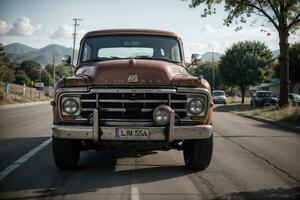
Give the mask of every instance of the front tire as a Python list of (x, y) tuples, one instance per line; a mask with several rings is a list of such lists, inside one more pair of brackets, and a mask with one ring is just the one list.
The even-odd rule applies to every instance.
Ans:
[(184, 150), (183, 150), (185, 165), (189, 168), (195, 170), (202, 170), (206, 169), (209, 165), (212, 157), (213, 147), (213, 138), (211, 134), (211, 137), (206, 139), (196, 140), (188, 140), (184, 142)]
[(66, 170), (70, 170), (75, 169), (78, 165), (78, 163), (80, 155), (80, 150), (79, 148), (78, 141), (71, 140), (69, 139), (62, 139), (53, 137), (52, 143), (53, 145), (53, 154), (56, 165), (59, 169)]

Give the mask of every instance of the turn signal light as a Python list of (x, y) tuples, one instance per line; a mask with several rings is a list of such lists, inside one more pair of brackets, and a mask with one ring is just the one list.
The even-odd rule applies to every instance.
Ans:
[(201, 83), (201, 79), (188, 79), (184, 80), (180, 80), (180, 81), (179, 85), (182, 86), (193, 86), (195, 87), (200, 85)]
[(67, 86), (76, 86), (78, 84), (78, 80), (76, 79), (65, 79), (64, 81), (64, 85)]

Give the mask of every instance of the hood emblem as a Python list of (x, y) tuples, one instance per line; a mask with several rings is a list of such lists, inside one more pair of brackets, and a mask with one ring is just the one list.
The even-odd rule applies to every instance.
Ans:
[(138, 82), (138, 76), (135, 74), (130, 74), (128, 77), (128, 82), (133, 83)]

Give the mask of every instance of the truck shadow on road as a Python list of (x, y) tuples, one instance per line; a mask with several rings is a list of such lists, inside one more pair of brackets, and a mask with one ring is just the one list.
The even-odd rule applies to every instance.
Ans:
[[(53, 160), (51, 143), (41, 152), (21, 167), (17, 175), (24, 174), (23, 176), (18, 176), (10, 177), (13, 181), (4, 182), (0, 191), (0, 199), (26, 199), (63, 196), (67, 195), (82, 194), (89, 192), (104, 192), (106, 188), (109, 189), (123, 186), (130, 187), (131, 184), (148, 183), (176, 178), (186, 176), (195, 172), (186, 168), (185, 166), (177, 164), (173, 162), (168, 162), (158, 163), (156, 159), (152, 159), (154, 163), (137, 163), (136, 158), (148, 155), (152, 156), (157, 153), (152, 151), (148, 152), (143, 152), (138, 154), (126, 153), (120, 153), (108, 151), (93, 152), (91, 151), (82, 153), (79, 168), (71, 171), (62, 171), (56, 168)], [(39, 181), (32, 179), (28, 179), (28, 177), (38, 177)]]

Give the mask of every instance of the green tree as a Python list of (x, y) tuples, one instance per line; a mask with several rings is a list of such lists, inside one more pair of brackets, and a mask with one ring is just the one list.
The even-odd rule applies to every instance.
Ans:
[[(71, 72), (70, 68), (62, 65), (58, 65), (56, 66), (55, 67), (56, 81), (57, 81), (62, 78), (71, 76)], [(53, 77), (53, 66), (52, 64), (48, 64), (47, 66), (46, 64), (45, 70), (47, 70), (47, 71), (51, 76), (52, 79)]]
[[(288, 105), (288, 93), (289, 89), (288, 84), (289, 80), (288, 75), (288, 69), (289, 65), (288, 60), (288, 53), (289, 43), (288, 41), (290, 33), (295, 32), (300, 25), (300, 0), (191, 0), (191, 4), (190, 7), (196, 7), (202, 4), (206, 4), (207, 6), (204, 10), (202, 16), (205, 17), (216, 13), (215, 4), (224, 4), (225, 9), (228, 13), (227, 17), (224, 20), (224, 24), (228, 26), (234, 22), (246, 23), (248, 18), (252, 16), (250, 15), (264, 16), (267, 21), (272, 24), (277, 31), (279, 36), (279, 40), (280, 54), (279, 58), (280, 74), (280, 96), (279, 105), (282, 106)], [(241, 27), (238, 27), (239, 30)]]
[(53, 75), (53, 64), (47, 64), (45, 68), (46, 71), (50, 74), (51, 74), (52, 77)]
[(30, 85), (30, 80), (26, 74), (23, 70), (18, 70), (16, 73), (15, 82), (16, 84), (23, 85), (23, 84)]
[(289, 74), (291, 85), (291, 89), (293, 90), (296, 83), (299, 82), (300, 82), (300, 43), (298, 43), (291, 45), (291, 47), (289, 49)]
[(4, 60), (3, 59), (5, 56), (5, 52), (2, 44), (0, 44), (0, 60)]
[(39, 71), (41, 68), (40, 64), (37, 62), (33, 60), (26, 60), (22, 62), (20, 66), (20, 69), (24, 71), (30, 80), (37, 81), (39, 80)]
[(43, 69), (42, 72), (41, 76), (41, 80), (44, 84), (45, 86), (49, 86), (52, 79), (51, 76), (47, 70)]
[[(292, 92), (296, 83), (300, 82), (300, 43), (296, 43), (292, 45), (291, 45), (289, 49), (289, 70), (290, 88)], [(276, 76), (279, 77), (280, 77), (280, 69), (278, 63), (275, 67)]]
[(8, 58), (5, 53), (5, 51), (2, 44), (0, 44), (0, 65), (9, 63), (10, 62)]
[(4, 49), (1, 43), (0, 45), (0, 81), (7, 82), (13, 82), (15, 79), (15, 70), (16, 66), (15, 63), (10, 63), (8, 58), (6, 57)]
[(249, 85), (253, 85), (262, 81), (266, 78), (266, 72), (268, 71), (269, 65), (273, 62), (272, 53), (265, 44), (260, 42), (245, 41), (236, 43), (226, 50), (225, 55), (221, 57), (220, 65), (219, 68), (221, 79), (226, 85), (231, 86), (237, 86), (240, 88), (242, 96), (242, 103), (244, 103), (244, 99), (245, 91)]
[[(220, 78), (219, 73), (219, 68), (218, 64), (214, 62), (212, 65), (212, 62), (206, 62), (196, 66), (190, 67), (189, 72), (190, 73), (195, 76), (199, 77), (202, 76), (207, 80), (212, 87), (213, 89), (216, 89), (220, 88), (221, 86)], [(211, 67), (214, 67), (215, 79), (215, 83), (214, 88), (213, 87), (213, 68)]]
[(59, 79), (62, 78), (71, 76), (71, 72), (70, 67), (61, 65), (60, 65), (56, 67), (57, 74), (59, 77)]
[(10, 82), (10, 83), (15, 81), (15, 71), (7, 66), (8, 65), (1, 64), (0, 67), (0, 81), (6, 82)]

